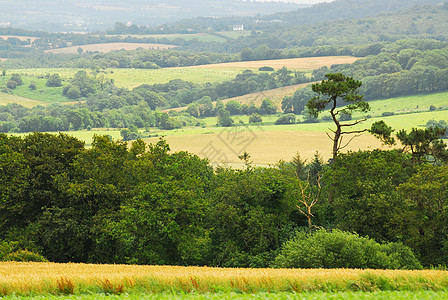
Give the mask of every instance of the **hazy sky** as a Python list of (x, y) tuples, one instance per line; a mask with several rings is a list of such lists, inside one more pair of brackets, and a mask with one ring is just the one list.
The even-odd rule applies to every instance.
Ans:
[(331, 2), (335, 0), (254, 0), (257, 1), (266, 1), (273, 2), (271, 1), (280, 2), (291, 2), (301, 4), (313, 4), (325, 2)]

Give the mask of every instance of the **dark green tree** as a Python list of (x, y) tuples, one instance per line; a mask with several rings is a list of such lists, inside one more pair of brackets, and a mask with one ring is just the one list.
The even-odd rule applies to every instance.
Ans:
[(259, 113), (263, 115), (273, 115), (277, 112), (277, 108), (274, 105), (271, 100), (267, 99), (264, 99), (260, 107)]
[(363, 96), (357, 93), (362, 84), (361, 82), (337, 72), (336, 74), (327, 74), (325, 75), (328, 80), (324, 80), (320, 83), (312, 85), (312, 90), (319, 95), (309, 100), (307, 106), (310, 114), (317, 118), (319, 114), (327, 109), (330, 109), (330, 114), (332, 119), (336, 126), (336, 130), (332, 130), (335, 135), (331, 138), (333, 141), (333, 160), (335, 160), (340, 150), (347, 146), (342, 144), (344, 135), (360, 133), (367, 131), (367, 129), (359, 130), (344, 131), (344, 128), (352, 127), (366, 120), (362, 119), (347, 123), (342, 123), (340, 118), (342, 114), (350, 115), (356, 111), (366, 112), (370, 110), (369, 104), (363, 100)]
[(218, 124), (219, 125), (224, 127), (228, 127), (233, 125), (234, 121), (231, 117), (230, 114), (230, 112), (224, 109), (220, 109), (217, 114)]
[(448, 151), (444, 142), (440, 139), (445, 133), (446, 129), (438, 127), (431, 127), (423, 129), (418, 129), (414, 128), (408, 133), (404, 130), (400, 130), (397, 134), (397, 138), (404, 147), (404, 149), (412, 153), (412, 160), (414, 164), (420, 163), (427, 159), (430, 155), (435, 162), (440, 161), (446, 161), (448, 158)]
[(59, 74), (55, 73), (56, 74), (52, 74), (48, 79), (46, 83), (46, 86), (51, 87), (58, 87), (62, 86), (62, 80)]

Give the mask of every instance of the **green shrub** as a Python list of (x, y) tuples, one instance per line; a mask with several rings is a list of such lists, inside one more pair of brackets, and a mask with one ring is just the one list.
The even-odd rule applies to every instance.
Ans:
[(4, 241), (0, 243), (0, 261), (7, 261), (30, 262), (48, 262), (48, 260), (39, 254), (27, 250), (19, 249), (19, 244), (16, 242), (6, 242)]
[(258, 123), (262, 122), (262, 116), (257, 113), (253, 113), (249, 118), (249, 123)]
[(292, 113), (288, 113), (290, 114), (286, 114), (279, 117), (275, 122), (276, 125), (287, 124), (294, 124), (296, 120), (296, 116)]
[(26, 262), (48, 262), (48, 260), (39, 254), (26, 250), (18, 250), (18, 251), (11, 253), (10, 253), (3, 258), (3, 261), (7, 261)]
[(361, 237), (359, 235), (337, 230), (329, 232), (325, 231), (319, 231), (312, 234), (308, 234), (304, 232), (298, 232), (294, 238), (284, 244), (279, 254), (274, 261), (274, 267), (291, 268), (357, 268), (364, 269), (368, 268), (377, 269), (422, 269), (421, 265), (409, 248), (400, 244), (392, 244), (381, 245), (372, 239)]

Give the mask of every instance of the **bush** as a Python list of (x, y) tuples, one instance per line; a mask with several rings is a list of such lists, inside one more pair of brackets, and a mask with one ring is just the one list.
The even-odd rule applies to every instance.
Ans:
[(298, 232), (294, 238), (284, 244), (279, 254), (274, 261), (274, 267), (291, 268), (357, 268), (364, 269), (368, 268), (377, 269), (421, 269), (422, 267), (420, 263), (409, 248), (401, 244), (392, 244), (381, 245), (372, 239), (361, 237), (359, 235), (337, 230), (331, 232), (321, 231), (312, 234), (308, 234), (304, 232)]
[(392, 112), (383, 112), (382, 115), (384, 117), (388, 116), (392, 116), (396, 113)]
[(7, 88), (11, 89), (11, 90), (16, 88), (18, 86), (17, 82), (13, 80), (9, 80), (6, 85), (7, 87)]
[(294, 114), (290, 113), (291, 114), (286, 114), (279, 117), (275, 122), (276, 125), (285, 124), (294, 124), (296, 120), (296, 116)]
[(71, 86), (68, 90), (66, 94), (69, 99), (71, 99), (75, 100), (81, 97), (81, 93), (79, 88), (76, 86)]
[(262, 66), (264, 67), (260, 67), (259, 70), (260, 71), (274, 71), (274, 68), (267, 66)]
[(46, 83), (46, 86), (49, 87), (58, 87), (62, 86), (62, 80), (59, 74), (56, 73), (50, 76), (49, 77)]
[(39, 254), (26, 250), (18, 250), (18, 251), (11, 253), (7, 255), (3, 258), (3, 261), (7, 261), (26, 262), (48, 262), (48, 260), (44, 257)]
[(6, 242), (4, 241), (0, 243), (0, 261), (7, 261), (30, 262), (48, 262), (48, 260), (39, 254), (27, 250), (19, 249), (18, 242)]
[(15, 73), (14, 75), (13, 73), (10, 80), (12, 81), (15, 81), (17, 84), (19, 86), (24, 84), (20, 74)]
[(262, 116), (257, 113), (253, 113), (249, 118), (249, 123), (258, 123), (262, 122)]

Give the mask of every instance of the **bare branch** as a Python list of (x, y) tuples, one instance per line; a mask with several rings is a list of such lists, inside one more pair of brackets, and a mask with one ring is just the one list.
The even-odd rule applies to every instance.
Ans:
[[(344, 146), (339, 148), (339, 150), (345, 149), (352, 141), (353, 139), (360, 136), (361, 135), (356, 135), (352, 137)], [(342, 143), (342, 139), (341, 137), (341, 141)]]
[(361, 130), (346, 132), (341, 132), (341, 135), (346, 134), (353, 134), (362, 133), (368, 131), (368, 129), (363, 129), (365, 130)]
[(342, 124), (339, 125), (342, 127), (348, 127), (356, 125), (367, 120), (368, 119), (363, 118), (365, 119), (358, 120), (352, 123)]

